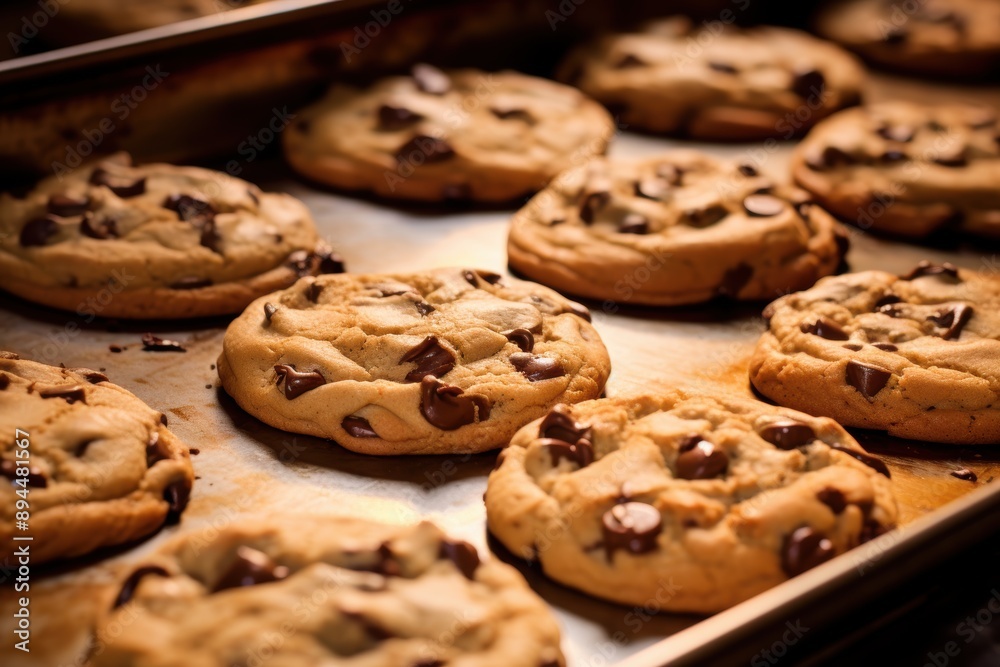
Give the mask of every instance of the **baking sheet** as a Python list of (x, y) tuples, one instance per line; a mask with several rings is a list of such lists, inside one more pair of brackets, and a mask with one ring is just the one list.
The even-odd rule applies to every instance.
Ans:
[[(11, 649), (13, 595), (7, 584), (0, 599), (0, 662), (6, 665), (74, 664), (86, 644), (87, 620), (102, 588), (115, 584), (152, 549), (179, 532), (205, 535), (245, 514), (270, 513), (345, 512), (380, 521), (402, 523), (428, 518), (485, 551), (488, 547), (482, 496), (496, 453), (467, 456), (374, 458), (355, 454), (324, 440), (277, 431), (248, 416), (221, 390), (214, 367), (225, 326), (225, 320), (176, 323), (85, 323), (79, 318), (0, 295), (0, 347), (39, 361), (98, 369), (169, 417), (171, 430), (201, 452), (192, 458), (198, 480), (181, 525), (169, 528), (135, 547), (41, 576), (37, 568), (32, 582), (33, 652), (29, 656)], [(460, 264), (506, 273), (505, 240), (510, 211), (447, 212), (400, 208), (315, 189), (298, 181), (277, 161), (253, 164), (243, 175), (270, 190), (287, 191), (309, 204), (323, 236), (345, 256), (351, 272), (407, 271)], [(763, 327), (758, 306), (715, 305), (664, 310), (625, 308), (611, 315), (592, 303), (595, 324), (610, 352), (614, 368), (606, 393), (613, 396), (677, 386), (750, 394), (746, 362)], [(666, 647), (678, 654), (681, 639), (690, 643), (692, 632), (652, 649), (658, 642), (701, 621), (694, 616), (656, 615), (605, 603), (547, 581), (527, 564), (517, 563), (536, 590), (551, 604), (564, 630), (564, 648), (571, 666), (618, 664), (648, 648), (635, 664), (656, 664)], [(995, 451), (921, 445), (861, 433), (863, 443), (885, 456), (896, 484), (903, 524), (910, 524), (962, 496), (1000, 475), (1000, 462)], [(879, 269), (902, 273), (921, 259), (952, 262), (975, 270), (1000, 271), (1000, 251), (982, 245), (940, 250), (883, 239), (854, 230), (849, 260), (852, 270)], [(870, 98), (909, 97), (944, 101), (981, 100), (997, 104), (1000, 92), (926, 85), (879, 76), (870, 83)], [(777, 179), (784, 176), (790, 145), (769, 152), (750, 144), (734, 146), (695, 145), (717, 156), (752, 160)], [(625, 132), (615, 139), (612, 156), (647, 156), (684, 143)], [(825, 581), (814, 571), (757, 599), (760, 614), (781, 600), (808, 594), (809, 586)], [(185, 342), (185, 354), (142, 352), (140, 337), (146, 330)], [(979, 475), (975, 484), (948, 474), (963, 466)], [(127, 348), (117, 355), (108, 349), (113, 344)]]

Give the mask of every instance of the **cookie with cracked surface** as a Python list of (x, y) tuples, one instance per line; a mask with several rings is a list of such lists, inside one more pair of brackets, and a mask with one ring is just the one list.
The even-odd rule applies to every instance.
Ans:
[(759, 392), (780, 404), (814, 414), (828, 415), (844, 425), (883, 430), (893, 436), (953, 444), (997, 444), (1000, 436), (1000, 277), (925, 261), (903, 277), (880, 271), (868, 271), (825, 279), (809, 290), (780, 298), (764, 310), (770, 322), (751, 359), (750, 378)]
[(886, 465), (868, 454), (836, 422), (738, 397), (690, 395), (675, 390), (664, 394), (596, 400), (558, 408), (517, 432), (488, 481), (486, 504), (489, 530), (513, 553), (538, 561), (547, 576), (590, 594), (627, 605), (643, 605), (655, 598), (666, 611), (708, 613), (723, 610), (891, 529), (897, 521), (897, 510)]
[(435, 525), (426, 522), (411, 526), (391, 526), (358, 519), (309, 515), (242, 522), (227, 528), (208, 543), (195, 534), (169, 545), (126, 578), (98, 627), (125, 631), (103, 638), (105, 650), (94, 658), (93, 667), (147, 667), (170, 664), (191, 664), (195, 658), (211, 664), (251, 664), (262, 651), (275, 664), (294, 666), (361, 664), (373, 667), (492, 666), (560, 667), (565, 664), (559, 646), (559, 629), (550, 611), (513, 568), (494, 559), (482, 561), (473, 545), (447, 538)]
[(16, 526), (16, 501), (26, 498), (30, 504), (30, 549), (33, 564), (83, 555), (101, 547), (124, 544), (148, 536), (167, 523), (177, 521), (187, 504), (194, 479), (187, 446), (167, 429), (165, 417), (99, 372), (83, 369), (66, 369), (18, 359), (13, 353), (0, 353), (0, 475), (0, 560), (8, 562), (18, 544), (11, 539), (20, 533)]
[(559, 77), (613, 109), (620, 110), (624, 124), (644, 130), (708, 140), (737, 141), (793, 137), (836, 110), (859, 102), (864, 73), (856, 58), (839, 47), (795, 30), (773, 27), (742, 28), (718, 23), (696, 26), (686, 18), (675, 17), (651, 23), (638, 32), (607, 35), (573, 52), (560, 67)]
[(1000, 5), (992, 0), (922, 0), (918, 2), (892, 2), (884, 0), (847, 0), (828, 4), (817, 18), (816, 25), (819, 32), (859, 54), (870, 62), (893, 69), (934, 76), (965, 78), (979, 76), (1000, 70), (1000, 34), (996, 31), (1000, 21)]
[(415, 274), (323, 276), (303, 279), (293, 287), (255, 301), (227, 330), (217, 368), (224, 388), (248, 413), (277, 428), (332, 439), (350, 450), (385, 455), (478, 452), (502, 446), (519, 427), (561, 401), (572, 403), (599, 396), (611, 370), (608, 355), (584, 308), (545, 287), (483, 271), (464, 269), (437, 269)]
[(791, 159), (792, 177), (824, 207), (840, 217), (859, 226), (900, 236), (922, 237), (944, 227), (992, 237), (1000, 237), (1000, 190), (995, 186), (1000, 175), (1000, 125), (996, 111), (982, 106), (956, 105), (933, 107), (899, 101), (846, 110), (822, 122), (796, 147)]
[(509, 265), (525, 276), (565, 292), (596, 299), (648, 305), (673, 305), (703, 302), (722, 295), (745, 300), (770, 299), (792, 290), (803, 289), (836, 270), (847, 248), (846, 234), (828, 213), (809, 203), (808, 194), (796, 188), (777, 185), (750, 164), (725, 164), (695, 151), (675, 151), (656, 158), (637, 161), (598, 159), (559, 176), (513, 217), (508, 240)]
[(83, 166), (70, 173), (46, 178), (23, 198), (0, 193), (0, 287), (28, 300), (94, 317), (166, 319), (237, 313), (256, 297), (290, 285), (303, 275), (343, 271), (342, 261), (320, 241), (306, 205), (288, 195), (266, 193), (243, 180), (206, 169), (159, 164), (133, 166), (128, 155), (121, 153)]
[(314, 181), (340, 188), (371, 191), (382, 197), (429, 201), (466, 200), (486, 202), (506, 202), (539, 190), (557, 173), (592, 156), (603, 154), (615, 130), (613, 119), (600, 105), (568, 86), (513, 72), (491, 73), (470, 69), (445, 72), (421, 63), (413, 68), (411, 75), (386, 78), (363, 90), (337, 85), (325, 97), (299, 113), (294, 124), (283, 135), (285, 154), (292, 167)]

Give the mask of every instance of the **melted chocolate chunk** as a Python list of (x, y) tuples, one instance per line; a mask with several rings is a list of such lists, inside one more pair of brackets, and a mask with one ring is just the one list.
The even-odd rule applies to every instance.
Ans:
[(610, 562), (615, 551), (621, 549), (634, 554), (646, 553), (657, 549), (657, 539), (662, 530), (662, 517), (656, 508), (646, 503), (632, 501), (617, 505), (605, 512), (602, 518), (602, 530), (606, 554)]
[(351, 437), (360, 438), (372, 438), (379, 437), (367, 420), (361, 417), (353, 416), (347, 416), (342, 422), (341, 426)]
[(709, 61), (707, 64), (709, 68), (720, 73), (731, 74), (736, 74), (738, 71), (736, 67), (731, 64), (718, 61)]
[(849, 335), (837, 324), (824, 318), (820, 318), (810, 324), (803, 322), (800, 326), (800, 330), (804, 333), (815, 335), (828, 340), (845, 341), (849, 339)]
[(216, 211), (210, 203), (191, 196), (179, 194), (168, 195), (162, 204), (163, 208), (176, 212), (180, 220), (187, 222), (199, 222), (214, 218)]
[(583, 198), (580, 205), (580, 218), (586, 223), (591, 225), (594, 221), (597, 213), (610, 203), (611, 196), (608, 191), (594, 191), (586, 194)]
[(895, 26), (895, 25), (888, 28), (883, 34), (882, 39), (886, 44), (897, 45), (905, 42), (908, 37), (908, 31), (902, 26)]
[(741, 263), (734, 268), (727, 270), (718, 288), (718, 293), (722, 296), (733, 298), (737, 297), (740, 291), (744, 287), (748, 284), (753, 275), (753, 268), (745, 263)]
[(745, 198), (743, 202), (743, 206), (747, 213), (752, 217), (771, 217), (781, 214), (785, 209), (785, 202), (778, 198), (767, 194), (754, 194)]
[(879, 135), (888, 140), (903, 143), (907, 143), (911, 141), (915, 135), (915, 128), (903, 125), (883, 125), (876, 131)]
[(816, 434), (812, 427), (805, 423), (793, 420), (782, 420), (767, 425), (759, 431), (759, 436), (783, 450), (789, 450), (809, 444), (816, 440)]
[(908, 159), (908, 157), (904, 152), (896, 150), (886, 150), (879, 158), (880, 162), (888, 164), (904, 161)]
[(0, 391), (5, 390), (10, 386), (10, 380), (9, 376), (4, 373), (0, 373)]
[(585, 438), (581, 438), (574, 443), (570, 443), (565, 441), (553, 438), (543, 438), (538, 441), (539, 447), (548, 453), (551, 458), (553, 466), (557, 466), (561, 460), (567, 460), (581, 468), (588, 466), (594, 461), (594, 450), (590, 441)]
[(477, 550), (469, 543), (461, 541), (442, 540), (439, 552), (439, 558), (450, 560), (456, 567), (467, 579), (474, 580), (476, 571), (480, 564), (480, 560)]
[(425, 419), (432, 425), (443, 430), (454, 430), (477, 421), (483, 422), (490, 417), (491, 401), (483, 395), (465, 394), (461, 388), (444, 384), (433, 376), (425, 376), (421, 382), (421, 394), (420, 409)]
[(13, 482), (23, 478), (25, 486), (37, 488), (47, 488), (48, 481), (41, 469), (34, 466), (27, 466), (27, 475), (21, 476), (17, 474), (18, 462), (5, 459), (0, 462), (0, 475), (7, 478)]
[(592, 322), (591, 314), (588, 308), (587, 308), (581, 304), (575, 302), (571, 302), (566, 312), (568, 312), (588, 322)]
[(344, 273), (346, 269), (343, 258), (339, 254), (325, 248), (317, 250), (314, 255), (319, 261), (318, 271), (322, 274), (335, 274)]
[(89, 383), (94, 384), (109, 381), (108, 376), (101, 372), (95, 371), (88, 369), (81, 368), (79, 369), (74, 369), (77, 373), (84, 377)]
[(565, 370), (559, 360), (522, 352), (512, 354), (510, 360), (515, 369), (531, 382), (536, 382), (564, 376)]
[(493, 115), (502, 120), (518, 120), (532, 125), (536, 122), (534, 117), (526, 110), (519, 108), (503, 108), (493, 107), (490, 110)]
[(871, 400), (885, 387), (892, 375), (889, 371), (873, 366), (850, 360), (846, 368), (846, 380), (848, 384), (858, 390), (866, 399)]
[(324, 285), (314, 282), (306, 286), (305, 295), (307, 300), (313, 303), (317, 303), (319, 297), (324, 289)]
[(454, 368), (456, 359), (455, 354), (440, 344), (439, 340), (434, 336), (428, 336), (420, 343), (409, 351), (400, 359), (399, 363), (416, 363), (416, 368), (407, 373), (404, 379), (408, 382), (419, 382), (426, 376), (430, 375), (441, 378)]
[(620, 223), (617, 232), (625, 234), (634, 234), (643, 235), (649, 233), (649, 222), (647, 218), (639, 214), (629, 213)]
[(81, 215), (87, 212), (87, 209), (91, 201), (89, 197), (83, 197), (77, 198), (56, 194), (50, 196), (47, 203), (47, 211), (51, 214), (63, 217), (71, 217)]
[(662, 163), (656, 167), (656, 174), (665, 180), (669, 184), (674, 186), (681, 185), (683, 178), (683, 170), (678, 166), (668, 163)]
[(874, 310), (877, 312), (881, 312), (884, 307), (890, 305), (902, 302), (902, 299), (897, 295), (890, 293), (886, 293), (877, 300), (874, 305)]
[(436, 310), (431, 304), (423, 301), (416, 301), (415, 306), (417, 310), (421, 316), (425, 316)]
[(542, 420), (539, 427), (539, 437), (559, 440), (573, 444), (583, 440), (592, 442), (592, 431), (591, 426), (574, 421), (568, 414), (569, 408), (564, 404), (557, 404)]
[(175, 523), (180, 520), (180, 516), (186, 507), (190, 498), (191, 488), (190, 482), (186, 479), (180, 479), (168, 485), (164, 492), (163, 498), (167, 501), (169, 510), (168, 514), (166, 518), (167, 523)]
[(822, 99), (826, 85), (825, 78), (822, 72), (814, 68), (811, 68), (798, 71), (794, 74), (791, 89), (796, 95), (805, 100)]
[(783, 549), (782, 562), (782, 568), (788, 576), (795, 576), (831, 559), (835, 554), (834, 546), (830, 540), (810, 527), (805, 526), (795, 530), (785, 541)]
[(956, 339), (960, 337), (962, 330), (974, 313), (973, 307), (963, 304), (958, 304), (947, 308), (940, 311), (936, 314), (927, 319), (945, 330), (941, 335), (944, 340)]
[(958, 268), (952, 264), (947, 262), (940, 264), (934, 264), (924, 259), (912, 270), (904, 276), (900, 276), (902, 280), (913, 280), (920, 277), (929, 276), (946, 276), (954, 279), (959, 280)]
[(50, 238), (58, 233), (59, 228), (59, 224), (57, 220), (51, 216), (47, 216), (31, 220), (25, 224), (20, 233), (19, 242), (22, 247), (43, 246), (47, 243)]
[(899, 349), (896, 345), (889, 343), (879, 342), (877, 343), (873, 343), (873, 347), (885, 351), (891, 352), (895, 352)]
[(198, 289), (210, 286), (213, 284), (212, 279), (193, 276), (189, 277), (185, 277), (170, 285), (170, 288), (180, 290)]
[(847, 500), (843, 492), (838, 489), (832, 487), (828, 487), (819, 491), (816, 496), (818, 500), (830, 508), (833, 513), (837, 515), (841, 514), (847, 506)]
[(243, 545), (238, 548), (234, 560), (213, 586), (212, 592), (217, 593), (224, 590), (233, 588), (246, 587), (278, 581), (288, 577), (289, 571), (287, 567), (279, 565), (266, 554), (250, 547)]
[(696, 434), (688, 437), (680, 446), (676, 464), (677, 478), (692, 480), (713, 478), (725, 473), (728, 467), (729, 458), (725, 451)]
[(84, 387), (79, 385), (74, 385), (70, 386), (64, 386), (45, 389), (39, 391), (39, 396), (44, 399), (53, 398), (59, 398), (64, 399), (67, 403), (72, 404), (77, 402), (86, 403), (86, 397)]
[[(396, 154), (396, 158), (399, 163), (411, 162), (416, 165), (443, 161), (451, 158), (456, 154), (448, 142), (442, 139), (431, 137), (426, 135), (418, 134), (399, 148)], [(420, 156), (415, 159), (416, 154)]]
[(129, 179), (126, 177), (115, 176), (99, 166), (93, 171), (89, 180), (91, 184), (106, 187), (119, 198), (125, 199), (141, 195), (146, 192), (146, 178)]
[(717, 223), (729, 215), (729, 212), (724, 206), (716, 204), (700, 209), (688, 209), (683, 212), (684, 223), (690, 226), (698, 228), (705, 228)]
[(116, 220), (109, 218), (101, 218), (99, 221), (94, 213), (86, 212), (83, 217), (80, 224), (80, 234), (99, 240), (105, 240), (119, 237), (119, 233)]
[(451, 88), (451, 83), (449, 77), (441, 70), (431, 65), (423, 63), (418, 63), (413, 66), (411, 74), (418, 89), (422, 92), (439, 96), (446, 94)]
[(304, 250), (299, 250), (291, 253), (287, 259), (287, 264), (296, 274), (300, 278), (314, 273), (317, 268), (317, 256)]
[(169, 459), (169, 453), (165, 451), (161, 442), (158, 431), (151, 432), (151, 434), (146, 446), (146, 458), (147, 468), (150, 468), (159, 461)]
[(273, 366), (278, 378), (275, 384), (279, 385), (284, 381), (284, 394), (287, 400), (292, 400), (311, 390), (323, 385), (327, 382), (323, 375), (317, 370), (305, 372), (298, 372), (293, 365), (283, 364)]
[(143, 351), (154, 351), (159, 352), (163, 351), (172, 352), (186, 352), (186, 348), (178, 341), (166, 340), (158, 337), (150, 333), (147, 333), (142, 336)]
[(534, 337), (531, 331), (523, 328), (519, 328), (501, 333), (510, 341), (517, 345), (523, 352), (527, 353), (533, 351), (534, 341)]
[(270, 322), (278, 309), (273, 303), (267, 302), (263, 306), (266, 321)]
[(812, 155), (806, 158), (806, 165), (811, 169), (815, 171), (825, 171), (836, 167), (856, 164), (857, 160), (852, 155), (837, 147), (833, 146), (826, 146), (819, 155)]
[(958, 479), (975, 483), (979, 479), (975, 472), (963, 467), (950, 472), (950, 475)]
[(858, 451), (839, 444), (830, 444), (831, 449), (845, 453), (851, 456), (860, 462), (875, 470), (888, 478), (891, 477), (890, 471), (884, 462), (880, 459), (864, 452)]
[(378, 108), (378, 128), (382, 130), (388, 130), (393, 131), (406, 128), (416, 123), (425, 117), (420, 114), (403, 107), (384, 104)]
[(751, 164), (747, 163), (741, 163), (738, 167), (739, 172), (743, 175), (748, 177), (752, 177), (757, 176), (759, 172), (755, 166)]
[(145, 566), (137, 569), (127, 578), (123, 584), (121, 589), (114, 602), (112, 608), (118, 608), (131, 601), (139, 584), (143, 578), (150, 576), (169, 577), (170, 575), (164, 568), (157, 566)]

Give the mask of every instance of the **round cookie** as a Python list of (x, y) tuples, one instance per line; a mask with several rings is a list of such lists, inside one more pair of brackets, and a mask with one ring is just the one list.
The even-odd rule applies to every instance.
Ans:
[[(18, 359), (17, 355), (0, 351), (0, 476), (0, 529), (0, 562), (11, 563), (16, 549), (23, 544), (29, 544), (32, 564), (83, 555), (102, 547), (125, 544), (150, 535), (166, 523), (176, 522), (187, 505), (194, 478), (187, 447), (166, 428), (166, 418), (129, 392), (111, 383), (102, 373), (85, 369), (65, 369)], [(16, 536), (31, 536), (31, 542), (15, 542)], [(27, 512), (27, 529), (19, 526)], [(16, 507), (24, 499), (30, 508)]]
[(288, 667), (350, 664), (368, 667), (501, 666), (561, 667), (566, 664), (559, 648), (559, 629), (551, 613), (513, 568), (494, 559), (481, 562), (474, 546), (446, 538), (435, 525), (391, 526), (354, 519), (305, 515), (243, 522), (225, 528), (210, 542), (196, 534), (176, 541), (130, 574), (98, 625), (98, 644), (104, 648), (92, 660), (93, 667), (145, 667), (194, 664), (255, 665), (265, 655), (267, 663)]
[(832, 213), (861, 227), (908, 237), (923, 237), (944, 226), (986, 236), (1000, 237), (1000, 153), (998, 117), (994, 109), (978, 106), (956, 105), (930, 107), (908, 102), (894, 101), (841, 112), (817, 125), (796, 148), (790, 161), (794, 179)]
[(910, 0), (906, 2), (889, 2), (885, 0), (847, 0), (828, 4), (818, 17), (816, 28), (827, 37), (853, 50), (871, 62), (890, 68), (918, 74), (962, 78), (982, 75), (1000, 70), (1000, 33), (996, 30), (1000, 22), (1000, 4), (992, 0)]
[(23, 198), (0, 193), (0, 287), (26, 299), (86, 316), (168, 319), (237, 313), (258, 296), (286, 287), (304, 275), (344, 270), (341, 261), (319, 239), (306, 205), (286, 194), (266, 194), (243, 180), (205, 169), (158, 164), (132, 167), (129, 157), (122, 153), (43, 180)]
[(672, 612), (714, 613), (740, 602), (893, 528), (898, 517), (886, 466), (866, 453), (834, 420), (813, 417), (739, 397), (689, 395), (675, 391), (664, 394), (597, 400), (553, 409), (545, 418), (524, 426), (500, 455), (497, 468), (490, 476), (485, 497), (489, 530), (513, 553), (539, 562), (546, 575), (566, 585), (625, 605), (646, 605), (655, 598), (661, 609)]
[(694, 151), (675, 151), (656, 158), (637, 161), (599, 159), (560, 175), (513, 217), (508, 240), (509, 265), (527, 277), (565, 292), (596, 299), (650, 305), (694, 304), (721, 295), (748, 300), (770, 299), (793, 290), (803, 289), (836, 270), (847, 248), (847, 237), (828, 213), (808, 203), (808, 194), (795, 188), (776, 185), (750, 164), (724, 164)]
[(687, 18), (676, 17), (651, 23), (643, 31), (608, 35), (573, 52), (560, 68), (559, 77), (618, 112), (625, 124), (644, 130), (708, 140), (737, 141), (794, 137), (835, 110), (859, 102), (864, 73), (857, 59), (840, 48), (795, 30), (773, 27), (742, 28), (718, 22), (696, 26)]
[(257, 300), (228, 327), (217, 367), (224, 388), (244, 410), (276, 428), (332, 439), (352, 451), (382, 455), (478, 452), (502, 446), (521, 425), (539, 416), (557, 402), (573, 403), (599, 396), (610, 372), (610, 360), (585, 308), (544, 287), (484, 271), (439, 269), (416, 274), (323, 276), (303, 279), (289, 289)]
[(429, 201), (462, 200), (505, 202), (538, 191), (560, 171), (604, 152), (615, 130), (614, 122), (601, 106), (573, 89), (554, 82), (512, 72), (491, 73), (469, 69), (444, 72), (425, 64), (415, 65), (411, 75), (386, 78), (363, 90), (337, 85), (323, 99), (299, 112), (296, 121), (283, 136), (285, 155), (294, 169), (314, 181), (345, 189), (371, 191), (382, 197)]
[(955, 444), (1000, 444), (1000, 278), (993, 275), (924, 262), (904, 277), (875, 270), (825, 279), (809, 290), (783, 297), (765, 308), (770, 324), (751, 357), (750, 379), (759, 392), (780, 404), (814, 414), (830, 416), (844, 425), (883, 430), (896, 437)]

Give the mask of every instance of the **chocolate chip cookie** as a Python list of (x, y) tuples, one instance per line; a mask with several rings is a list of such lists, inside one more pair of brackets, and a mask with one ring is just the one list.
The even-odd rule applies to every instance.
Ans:
[(871, 62), (890, 68), (914, 73), (948, 77), (967, 77), (983, 75), (1000, 69), (1000, 33), (996, 30), (1000, 22), (1000, 5), (994, 0), (846, 0), (829, 4), (816, 20), (818, 30), (827, 37), (855, 51)]
[(44, 180), (24, 198), (0, 193), (0, 287), (26, 299), (90, 317), (170, 319), (236, 313), (258, 296), (290, 285), (304, 275), (343, 271), (342, 260), (319, 240), (310, 213), (303, 203), (285, 194), (267, 194), (245, 181), (206, 169), (157, 164), (133, 167), (127, 154), (117, 155)]
[(355, 664), (370, 667), (494, 666), (559, 667), (565, 664), (559, 645), (559, 629), (550, 611), (513, 568), (495, 560), (481, 561), (473, 545), (447, 538), (431, 523), (399, 527), (346, 518), (305, 516), (247, 521), (225, 528), (209, 542), (196, 533), (163, 549), (127, 576), (99, 625), (98, 644), (104, 648), (92, 660), (94, 667), (147, 667), (170, 664), (255, 665), (264, 655), (270, 665), (299, 666)]
[(1000, 173), (1000, 128), (996, 111), (987, 107), (960, 105), (931, 107), (908, 102), (889, 102), (843, 111), (822, 122), (797, 146), (790, 163), (794, 179), (830, 211), (860, 227), (908, 237), (921, 237), (943, 227), (1000, 238), (1000, 189), (996, 188)]
[(515, 554), (539, 562), (544, 573), (559, 582), (620, 604), (648, 606), (655, 599), (659, 609), (676, 612), (710, 613), (725, 609), (891, 529), (898, 518), (886, 464), (868, 454), (833, 420), (814, 417), (738, 397), (688, 395), (678, 391), (665, 394), (595, 400), (572, 406), (557, 406), (547, 416), (522, 428), (500, 455), (497, 469), (490, 475), (486, 497), (489, 530)]
[(559, 402), (573, 403), (599, 396), (610, 372), (609, 356), (583, 307), (542, 286), (472, 269), (439, 269), (416, 274), (323, 276), (303, 279), (290, 288), (255, 301), (227, 330), (218, 367), (224, 388), (248, 413), (277, 428), (332, 439), (348, 449), (369, 454), (428, 454), (483, 451), (504, 445), (518, 428)]
[(716, 22), (695, 26), (689, 19), (676, 17), (652, 23), (640, 31), (606, 36), (572, 53), (560, 69), (559, 78), (576, 86), (618, 113), (626, 124), (639, 129), (708, 140), (737, 141), (794, 137), (833, 111), (859, 102), (864, 73), (857, 59), (838, 47), (793, 29), (771, 27), (743, 28)]
[(430, 201), (461, 200), (504, 202), (538, 191), (559, 172), (594, 155), (603, 154), (615, 130), (614, 121), (600, 105), (573, 89), (553, 82), (513, 72), (490, 73), (471, 69), (444, 72), (426, 64), (417, 64), (410, 75), (386, 78), (363, 90), (337, 85), (320, 101), (300, 112), (283, 138), (286, 157), (293, 168), (314, 181), (340, 188), (371, 191), (383, 197)]
[(869, 271), (824, 279), (811, 290), (786, 296), (769, 305), (764, 313), (771, 323), (751, 358), (750, 377), (757, 390), (777, 403), (814, 414), (831, 416), (844, 425), (884, 430), (897, 437), (956, 444), (1000, 444), (1000, 276), (960, 269), (952, 265), (923, 262), (903, 277), (879, 271)]
[[(18, 359), (17, 355), (0, 351), (0, 476), (0, 544), (0, 562), (11, 563), (19, 547), (28, 546), (32, 564), (83, 555), (101, 547), (124, 544), (150, 535), (166, 523), (176, 522), (188, 503), (194, 478), (187, 447), (167, 429), (165, 416), (153, 410), (129, 392), (111, 383), (102, 373), (85, 369), (65, 369)], [(31, 541), (13, 541), (26, 535)]]
[(675, 151), (656, 158), (637, 161), (599, 159), (560, 175), (513, 217), (508, 242), (508, 256), (511, 267), (528, 277), (565, 292), (608, 301), (652, 305), (692, 304), (722, 295), (747, 300), (770, 299), (794, 289), (803, 289), (836, 270), (847, 248), (847, 237), (829, 214), (812, 204), (804, 191), (776, 184), (750, 163), (722, 163), (695, 151)]

